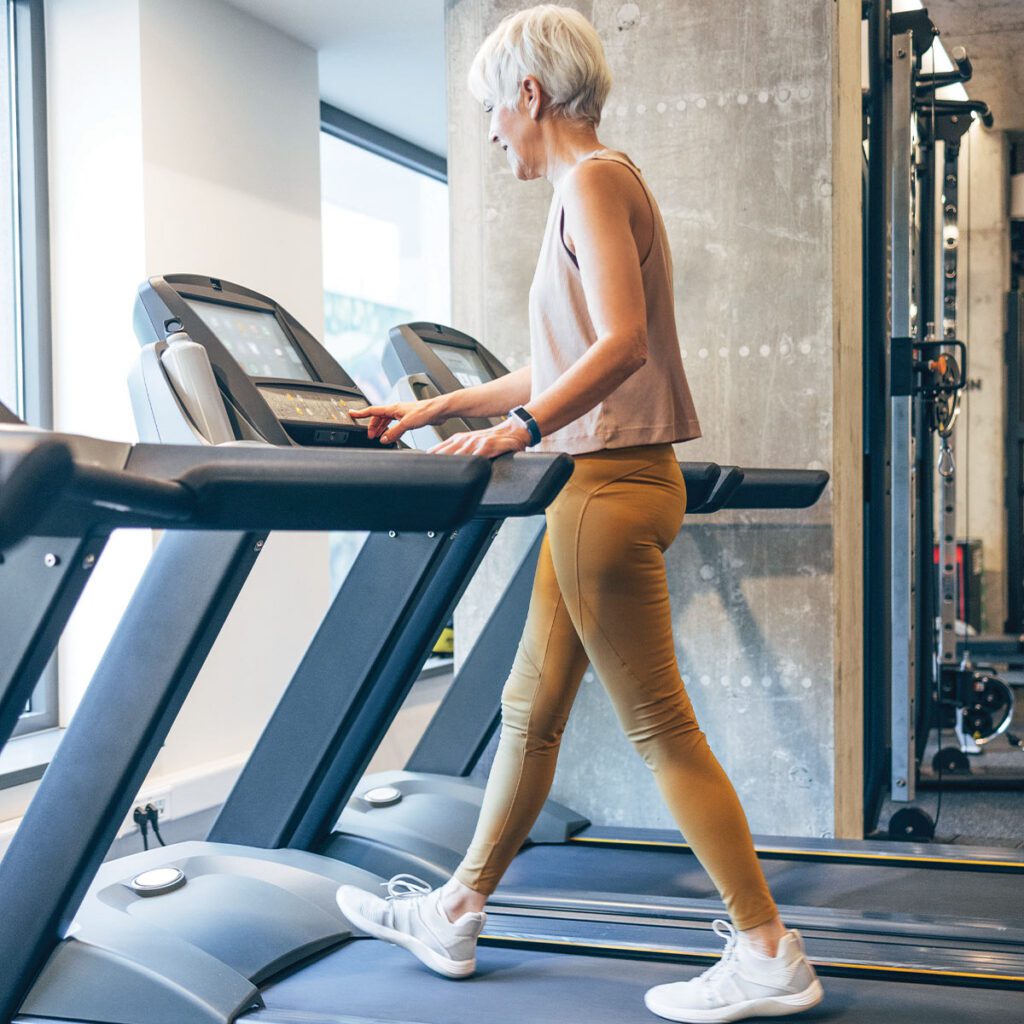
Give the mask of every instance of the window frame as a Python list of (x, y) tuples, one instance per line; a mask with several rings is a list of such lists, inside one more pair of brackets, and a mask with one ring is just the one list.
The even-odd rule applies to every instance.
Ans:
[[(49, 205), (44, 8), (43, 0), (6, 0), (4, 13), (8, 30), (8, 69), (10, 85), (12, 178), (11, 185), (14, 255), (14, 325), (16, 361), (16, 413), (29, 424), (49, 429), (53, 426)], [(11, 739), (59, 726), (59, 691), (55, 656), (45, 669), (31, 699), (28, 711), (21, 716)], [(0, 789), (27, 781), (17, 772), (0, 779)]]
[(448, 174), (446, 158), (341, 110), (326, 102), (320, 101), (320, 124), (322, 132), (352, 144), (440, 182), (448, 184)]

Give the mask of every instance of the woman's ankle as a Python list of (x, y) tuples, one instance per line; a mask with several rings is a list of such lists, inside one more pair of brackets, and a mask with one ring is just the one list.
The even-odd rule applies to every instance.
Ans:
[(774, 958), (777, 954), (779, 942), (786, 932), (785, 927), (780, 917), (777, 916), (771, 920), (755, 927), (739, 931), (740, 941), (761, 955)]
[(450, 922), (454, 922), (467, 913), (482, 912), (486, 903), (486, 896), (466, 886), (453, 876), (441, 889), (441, 906)]

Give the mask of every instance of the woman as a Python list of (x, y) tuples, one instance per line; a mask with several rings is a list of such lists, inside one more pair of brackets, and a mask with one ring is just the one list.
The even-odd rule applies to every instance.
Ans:
[(481, 47), (470, 72), (470, 87), (490, 114), (489, 139), (502, 148), (517, 179), (547, 178), (555, 189), (530, 298), (531, 361), (499, 380), (425, 401), (367, 408), (370, 435), (390, 443), (410, 429), (460, 416), (510, 415), (499, 427), (455, 435), (432, 450), (493, 456), (526, 450), (563, 451), (575, 456), (575, 473), (551, 507), (523, 638), (503, 694), (501, 735), (472, 845), (452, 879), (436, 892), (407, 891), (397, 879), (387, 900), (346, 885), (337, 894), (342, 911), (359, 929), (408, 948), (433, 970), (453, 978), (472, 974), (486, 899), (523, 843), (548, 794), (561, 736), (586, 665), (593, 663), (630, 738), (654, 774), (674, 818), (721, 894), (733, 922), (714, 926), (727, 941), (722, 960), (698, 978), (649, 990), (645, 1002), (654, 1013), (676, 1021), (734, 1021), (751, 1015), (791, 1013), (819, 1003), (823, 993), (796, 932), (784, 929), (761, 871), (738, 798), (699, 728), (677, 667), (663, 554), (679, 532), (686, 494), (672, 444), (701, 436), (682, 364), (675, 325), (671, 257), (659, 209), (639, 171), (625, 155), (605, 148), (595, 133), (611, 81), (598, 35), (582, 15), (568, 8), (544, 5), (507, 17)]

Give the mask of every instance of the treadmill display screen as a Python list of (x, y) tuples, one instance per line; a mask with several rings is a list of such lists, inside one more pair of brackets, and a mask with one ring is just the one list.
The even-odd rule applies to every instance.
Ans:
[(465, 388), (488, 382), (494, 378), (477, 352), (470, 349), (437, 343), (430, 343), (430, 347)]
[(366, 407), (367, 401), (354, 398), (343, 398), (331, 392), (321, 392), (298, 388), (294, 389), (262, 386), (258, 389), (279, 419), (287, 421), (329, 424), (348, 427), (359, 425), (365, 426), (365, 421), (359, 424), (350, 417), (348, 410)]
[(224, 346), (250, 376), (310, 381), (313, 379), (292, 342), (281, 327), (273, 313), (240, 308), (202, 300), (185, 299), (189, 306), (196, 312)]

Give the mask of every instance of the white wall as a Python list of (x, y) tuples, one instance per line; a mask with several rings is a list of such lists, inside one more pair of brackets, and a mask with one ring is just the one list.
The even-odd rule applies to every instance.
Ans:
[[(103, 0), (83, 5), (72, 0), (51, 0), (46, 7), (49, 167), (50, 171), (54, 416), (56, 429), (116, 439), (134, 439), (135, 430), (125, 378), (138, 350), (131, 327), (131, 293), (144, 273), (141, 101), (139, 90), (139, 12), (136, 0)], [(67, 629), (60, 651), (62, 722), (77, 704), (152, 547), (149, 536), (136, 532), (113, 537)]]
[[(272, 294), (316, 334), (322, 334), (318, 84), (316, 52), (219, 0), (48, 0), (46, 12), (49, 77), (55, 390), (57, 428), (127, 440), (136, 437), (125, 378), (138, 350), (130, 322), (138, 282), (155, 273), (194, 272), (223, 277)], [(328, 557), (326, 536), (272, 536), (193, 691), (143, 792), (178, 788), (183, 796), (170, 815), (179, 816), (220, 800), (319, 622), (328, 598)], [(72, 712), (149, 556), (151, 536), (114, 537), (70, 625), (61, 649), (63, 712)], [(21, 813), (32, 786), (0, 793), (0, 822)]]
[[(323, 329), (319, 147), (319, 98), (316, 52), (219, 0), (141, 0), (141, 30), (146, 273), (197, 272), (236, 281), (274, 296), (318, 337)], [(328, 598), (328, 555), (325, 535), (272, 536), (208, 661), (155, 766), (154, 775), (187, 772), (214, 758), (242, 758), (248, 751), (319, 622)]]

